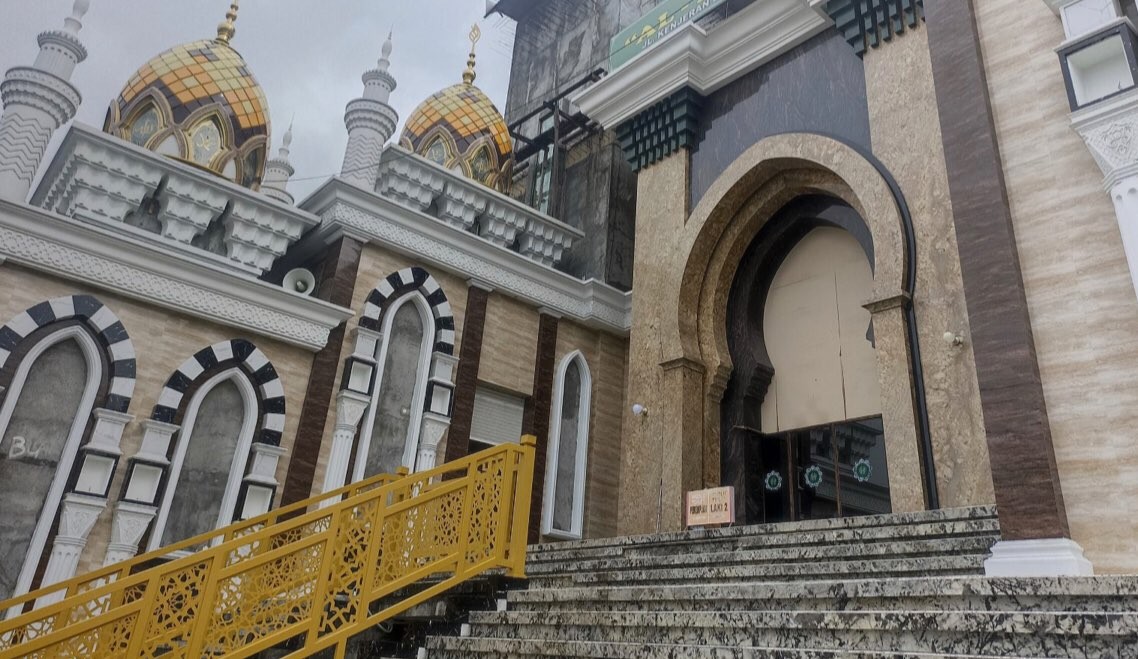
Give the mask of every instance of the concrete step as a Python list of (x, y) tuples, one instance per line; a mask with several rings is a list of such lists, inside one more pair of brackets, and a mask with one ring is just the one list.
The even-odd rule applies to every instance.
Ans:
[(917, 558), (909, 558), (766, 564), (602, 571), (555, 575), (533, 575), (530, 580), (530, 589), (568, 587), (586, 584), (601, 585), (660, 585), (761, 582), (777, 582), (798, 580), (888, 578), (971, 575), (982, 573), (982, 567), (987, 553)]
[(472, 637), (542, 640), (555, 642), (574, 641), (678, 645), (751, 646), (845, 650), (960, 653), (1004, 656), (1010, 654), (1071, 659), (1110, 657), (1133, 659), (1138, 656), (1138, 614), (1128, 613), (925, 611), (767, 611), (663, 612), (529, 612), (479, 613), (471, 615)]
[(690, 553), (684, 548), (682, 552), (669, 555), (638, 555), (574, 561), (549, 561), (527, 564), (527, 571), (530, 576), (597, 571), (685, 567), (692, 566), (785, 563), (826, 560), (849, 560), (857, 558), (914, 558), (947, 555), (987, 553), (996, 540), (995, 536), (965, 536), (959, 537), (867, 543), (841, 543), (759, 549), (740, 549), (725, 551)]
[(999, 532), (994, 507), (983, 506), (896, 514), (880, 515), (713, 529), (695, 529), (679, 532), (595, 539), (572, 542), (556, 542), (531, 545), (529, 551), (530, 560), (576, 560), (593, 553), (596, 558), (625, 554), (631, 551), (659, 549), (669, 554), (668, 545), (683, 544), (699, 546), (702, 542), (712, 546), (721, 542), (736, 543), (740, 546), (778, 546), (786, 543), (785, 536), (793, 536), (792, 543), (800, 543), (798, 538), (812, 538), (825, 543), (827, 538), (838, 538), (844, 541), (865, 541), (877, 537), (890, 537), (891, 532), (906, 538), (917, 537), (911, 529), (915, 526), (923, 527), (916, 534), (928, 536), (945, 536), (957, 532)]
[(511, 611), (674, 611), (863, 610), (1014, 611), (1138, 612), (1138, 576), (1104, 576), (1075, 578), (1018, 578), (950, 577), (701, 585), (611, 587), (585, 587), (558, 589), (535, 589), (510, 592), (507, 597), (507, 609)]
[[(689, 645), (663, 645), (644, 643), (559, 642), (525, 639), (513, 640), (470, 638), (429, 638), (428, 647), (428, 659), (469, 659), (473, 657), (492, 656), (501, 659), (529, 659), (541, 657), (553, 657), (595, 659), (998, 659), (993, 655), (971, 655), (955, 653), (909, 653), (806, 649), (790, 649), (753, 646), (749, 647)], [(999, 659), (1029, 659), (1025, 656), (1000, 655)]]

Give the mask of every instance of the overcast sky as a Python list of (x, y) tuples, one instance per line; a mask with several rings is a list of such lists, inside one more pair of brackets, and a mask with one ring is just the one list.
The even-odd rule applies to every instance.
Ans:
[[(272, 119), (274, 156), (290, 119), (296, 115), (291, 161), (296, 171), (290, 190), (299, 199), (316, 187), (324, 177), (339, 171), (346, 142), (343, 114), (346, 103), (362, 94), (361, 74), (375, 66), (389, 28), (395, 30), (391, 70), (399, 85), (391, 100), (402, 121), (429, 94), (460, 81), (469, 48), (468, 33), (475, 21), (481, 25), (484, 35), (478, 47), (478, 84), (502, 110), (505, 106), (514, 23), (497, 15), (484, 19), (485, 0), (242, 0), (233, 46), (243, 55), (267, 94)], [(108, 104), (135, 70), (156, 54), (176, 44), (216, 36), (216, 25), (223, 19), (230, 0), (92, 0), (81, 35), (91, 54), (71, 79), (84, 98), (76, 120), (101, 128)], [(74, 0), (0, 0), (0, 70), (31, 64), (38, 50), (36, 35), (46, 29), (59, 29)]]

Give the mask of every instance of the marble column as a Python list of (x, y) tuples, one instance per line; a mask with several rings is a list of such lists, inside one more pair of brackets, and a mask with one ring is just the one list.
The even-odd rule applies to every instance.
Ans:
[(328, 465), (326, 470), (323, 491), (327, 492), (344, 486), (349, 480), (348, 469), (352, 448), (359, 424), (370, 404), (370, 398), (361, 394), (347, 390), (341, 390), (336, 397), (336, 419)]
[(701, 489), (703, 485), (703, 430), (704, 366), (692, 360), (682, 358), (662, 363), (665, 404), (659, 411), (663, 418), (662, 454), (659, 529), (663, 531), (681, 530), (684, 526), (684, 500), (686, 492)]
[(140, 541), (156, 515), (158, 509), (154, 506), (123, 501), (119, 501), (115, 506), (112, 526), (111, 537), (104, 560), (104, 567), (133, 558), (137, 555)]
[[(97, 519), (106, 507), (106, 502), (104, 498), (72, 493), (65, 496), (62, 502), (59, 517), (59, 524), (42, 581), (42, 586), (48, 586), (67, 579), (75, 575), (82, 552), (86, 545), (87, 539)], [(62, 591), (44, 597), (37, 601), (37, 606), (41, 606), (60, 600), (64, 594)]]

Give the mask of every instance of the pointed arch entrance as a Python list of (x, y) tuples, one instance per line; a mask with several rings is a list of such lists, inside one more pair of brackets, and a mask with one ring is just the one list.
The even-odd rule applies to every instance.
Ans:
[(914, 239), (906, 205), (889, 173), (869, 155), (835, 139), (823, 135), (795, 133), (769, 137), (752, 146), (722, 173), (695, 208), (677, 223), (674, 209), (688, 176), (686, 155), (679, 153), (641, 173), (638, 195), (650, 201), (638, 201), (638, 230), (654, 231), (650, 264), (638, 254), (637, 278), (648, 272), (657, 279), (646, 287), (638, 284), (639, 297), (634, 299), (629, 384), (629, 400), (645, 405), (650, 414), (630, 422), (626, 451), (656, 449), (633, 470), (622, 468), (622, 503), (631, 502), (620, 523), (630, 532), (680, 527), (684, 492), (705, 487), (736, 484), (737, 510), (745, 510), (746, 484), (722, 467), (740, 463), (736, 445), (723, 440), (722, 403), (736, 365), (729, 345), (728, 306), (731, 289), (750, 246), (781, 209), (801, 197), (822, 196), (842, 203), (861, 219), (872, 245), (872, 284), (865, 299), (857, 301), (871, 314), (875, 369), (880, 389), (881, 418), (887, 451), (890, 506), (894, 512), (937, 507), (927, 420), (923, 404), (922, 376), (911, 301), (915, 282)]

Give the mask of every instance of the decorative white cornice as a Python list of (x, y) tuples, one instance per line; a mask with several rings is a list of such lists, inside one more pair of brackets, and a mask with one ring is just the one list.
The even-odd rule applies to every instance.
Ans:
[(1138, 89), (1101, 101), (1071, 114), (1071, 125), (1082, 137), (1105, 176), (1105, 187), (1109, 189), (1122, 179), (1138, 173)]
[(585, 114), (607, 128), (613, 128), (681, 88), (688, 87), (705, 96), (814, 36), (832, 23), (825, 10), (808, 0), (765, 0), (753, 3), (710, 30), (694, 23), (687, 24), (603, 79), (576, 95), (573, 100)]
[(354, 315), (352, 311), (263, 282), (254, 277), (97, 224), (81, 222), (20, 203), (0, 199), (0, 258), (57, 276), (70, 278), (166, 309), (279, 340), (314, 351), (324, 348), (331, 330)]
[(322, 217), (322, 226), (298, 246), (302, 254), (306, 248), (314, 250), (346, 232), (353, 236), (411, 256), (430, 266), (438, 267), (464, 278), (484, 282), (498, 292), (530, 303), (537, 307), (546, 307), (587, 325), (627, 335), (631, 327), (631, 293), (623, 292), (596, 280), (581, 280), (505, 248), (378, 194), (366, 191), (339, 179), (332, 179), (301, 204)]
[(319, 218), (270, 197), (225, 180), (209, 172), (152, 152), (88, 126), (76, 123), (72, 125), (32, 198), (32, 204), (62, 215), (103, 223), (127, 233), (131, 228), (124, 223), (126, 216), (140, 207), (144, 199), (156, 192), (159, 181), (165, 179), (158, 219), (170, 248), (184, 252), (192, 258), (208, 258), (206, 251), (190, 244), (217, 219), (223, 217), (225, 254), (232, 266), (261, 274), (270, 269), (277, 258), (307, 230), (319, 222)]

